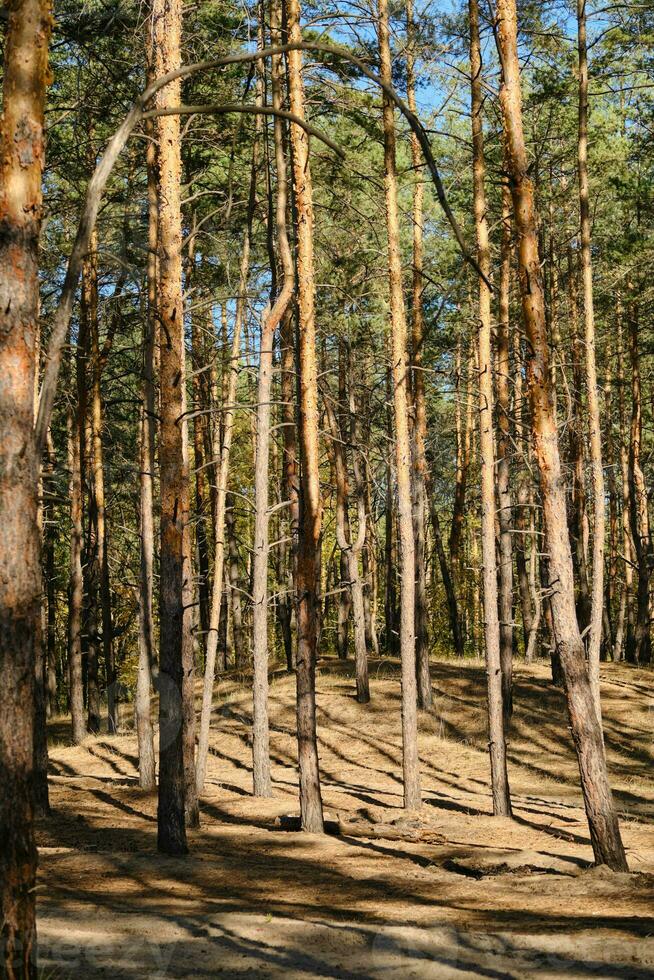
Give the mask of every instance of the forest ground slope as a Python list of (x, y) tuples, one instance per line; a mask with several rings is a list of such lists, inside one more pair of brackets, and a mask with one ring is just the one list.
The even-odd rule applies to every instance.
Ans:
[(398, 667), (391, 661), (371, 663), (372, 703), (363, 707), (353, 699), (353, 681), (339, 661), (323, 660), (318, 672), (318, 716), (324, 804), (332, 833), (322, 838), (293, 832), (293, 817), (298, 816), (293, 677), (275, 675), (271, 687), (271, 744), (274, 799), (251, 798), (250, 696), (243, 679), (232, 675), (216, 685), (211, 750), (200, 830), (189, 833), (190, 855), (179, 860), (156, 853), (156, 796), (138, 790), (136, 740), (127, 723), (121, 735), (89, 738), (78, 748), (66, 744), (68, 724), (64, 718), (51, 722), (51, 818), (38, 824), (40, 960), (48, 977), (375, 977), (652, 977), (654, 973), (654, 695), (649, 672), (611, 665), (602, 667), (602, 693), (608, 757), (631, 871), (629, 876), (591, 867), (592, 855), (561, 693), (552, 687), (545, 666), (517, 666), (509, 760), (515, 819), (492, 819), (485, 731), (485, 674), (480, 663), (443, 661), (433, 664), (434, 708), (419, 719), (424, 806), (409, 817), (402, 812)]

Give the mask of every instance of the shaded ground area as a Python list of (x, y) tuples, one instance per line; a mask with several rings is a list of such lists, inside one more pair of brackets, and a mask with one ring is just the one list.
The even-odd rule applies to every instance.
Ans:
[(652, 784), (654, 697), (648, 672), (610, 665), (603, 668), (602, 687), (608, 757), (632, 873), (624, 876), (591, 867), (592, 856), (561, 694), (550, 686), (545, 667), (517, 667), (510, 760), (515, 820), (492, 819), (485, 742), (485, 676), (481, 665), (444, 662), (433, 665), (434, 709), (420, 716), (424, 804), (418, 813), (405, 816), (401, 808), (399, 688), (396, 664), (386, 661), (371, 664), (373, 702), (365, 707), (354, 702), (352, 680), (339, 664), (326, 660), (319, 671), (318, 719), (326, 813), (342, 832), (322, 838), (288, 831), (286, 817), (298, 813), (293, 678), (276, 675), (270, 687), (274, 799), (262, 801), (251, 798), (250, 696), (234, 676), (217, 684), (210, 762), (200, 830), (190, 835), (191, 855), (179, 860), (156, 854), (156, 795), (140, 792), (136, 778), (136, 744), (134, 734), (93, 738), (80, 747), (65, 746), (66, 723), (53, 723), (51, 757), (53, 817), (39, 826), (40, 865), (39, 914), (41, 960), (47, 976), (122, 977), (443, 977), (654, 977), (654, 791)]

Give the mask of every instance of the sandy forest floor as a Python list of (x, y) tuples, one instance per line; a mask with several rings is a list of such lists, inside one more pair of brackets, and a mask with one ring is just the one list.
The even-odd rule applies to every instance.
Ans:
[(293, 678), (276, 676), (270, 688), (274, 800), (253, 800), (251, 791), (249, 730), (251, 703), (246, 688), (232, 679), (216, 686), (213, 737), (201, 829), (190, 834), (191, 855), (176, 860), (156, 853), (156, 797), (137, 788), (135, 735), (89, 738), (82, 747), (66, 746), (67, 726), (61, 719), (51, 725), (51, 819), (40, 823), (39, 926), (44, 977), (390, 977), (654, 977), (654, 696), (651, 673), (613, 666), (603, 668), (603, 701), (609, 762), (632, 874), (624, 875), (590, 867), (592, 856), (561, 695), (550, 686), (546, 667), (517, 668), (510, 764), (515, 820), (492, 819), (485, 746), (484, 673), (480, 665), (445, 662), (433, 666), (434, 709), (420, 718), (424, 806), (413, 819), (401, 810), (399, 696), (396, 664), (372, 664), (373, 704), (360, 707), (352, 697), (352, 681), (331, 661), (324, 661), (318, 675), (319, 736), (326, 814), (342, 832), (321, 838), (291, 831), (283, 817), (298, 813)]

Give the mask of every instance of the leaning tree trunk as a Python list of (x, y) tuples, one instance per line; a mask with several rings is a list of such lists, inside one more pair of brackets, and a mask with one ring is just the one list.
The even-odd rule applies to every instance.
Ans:
[(37, 976), (35, 902), (37, 856), (34, 837), (34, 693), (37, 650), (41, 635), (41, 581), (38, 522), (38, 457), (34, 431), (34, 390), (38, 368), (36, 359), (39, 303), (38, 249), (42, 215), (42, 175), (44, 159), (44, 102), (48, 68), (48, 46), (51, 27), (50, 6), (47, 0), (16, 0), (9, 8), (4, 51), (3, 113), (0, 119), (0, 306), (3, 318), (0, 340), (0, 582), (0, 786), (0, 974), (9, 978), (31, 978)]
[(488, 698), (488, 719), (493, 813), (497, 816), (511, 816), (511, 806), (506, 755), (505, 717), (509, 714), (503, 698), (503, 674), (500, 656), (500, 624), (498, 612), (498, 588), (495, 531), (495, 494), (493, 420), (493, 390), (491, 336), (490, 249), (488, 233), (482, 115), (482, 69), (477, 0), (469, 0), (472, 140), (473, 144), (473, 203), (477, 242), (477, 259), (480, 270), (479, 283), (478, 365), (479, 371), (479, 421), (481, 469), (481, 533), (483, 576), (484, 635)]
[(615, 870), (626, 870), (627, 863), (609, 782), (601, 729), (585, 664), (584, 649), (576, 618), (572, 561), (567, 522), (566, 502), (551, 384), (541, 270), (537, 234), (537, 214), (524, 137), (517, 37), (517, 16), (515, 0), (497, 0), (497, 40), (502, 70), (500, 100), (507, 147), (518, 247), (518, 265), (524, 323), (530, 347), (528, 374), (534, 454), (539, 468), (545, 526), (545, 541), (549, 556), (549, 574), (554, 631), (564, 677), (570, 723), (579, 764), (581, 784), (595, 858), (598, 864), (606, 863)]
[[(296, 679), (297, 685), (297, 722), (301, 825), (305, 831), (322, 833), (324, 828), (316, 729), (315, 673), (317, 656), (319, 587), (316, 560), (320, 545), (322, 513), (319, 468), (318, 403), (315, 328), (315, 293), (313, 247), (313, 198), (308, 135), (298, 124), (290, 126), (295, 202), (298, 331), (297, 347), (299, 398), (300, 513), (298, 551), (296, 572), (298, 637)], [(294, 50), (287, 53), (289, 103), (291, 112), (302, 121), (305, 117), (301, 51)], [(302, 41), (299, 0), (285, 0), (286, 20), (289, 42), (294, 43)]]
[[(157, 313), (159, 324), (160, 375), (160, 435), (159, 444), (161, 505), (160, 526), (160, 606), (159, 737), (160, 759), (158, 821), (158, 850), (171, 855), (187, 852), (186, 833), (187, 781), (185, 775), (185, 740), (187, 719), (184, 711), (185, 677), (192, 648), (191, 611), (185, 602), (191, 577), (188, 517), (189, 513), (188, 463), (184, 435), (185, 382), (182, 287), (180, 182), (181, 174), (179, 116), (159, 116), (156, 123), (157, 136), (158, 264)], [(152, 0), (154, 69), (157, 77), (180, 65), (181, 0)], [(180, 101), (180, 82), (175, 81), (161, 89), (156, 100), (158, 109), (178, 105)]]
[[(402, 700), (403, 781), (405, 809), (419, 807), (421, 800), (419, 762), (417, 738), (417, 696), (415, 642), (415, 549), (412, 513), (411, 450), (408, 426), (408, 394), (409, 366), (407, 348), (407, 328), (403, 289), (399, 234), (399, 216), (396, 159), (396, 136), (393, 104), (384, 92), (383, 101), (384, 170), (386, 226), (388, 243), (388, 270), (391, 332), (391, 348), (395, 436), (396, 471), (398, 503), (398, 528), (400, 544), (400, 641)], [(388, 0), (378, 0), (378, 32), (381, 78), (387, 84), (392, 84), (392, 67), (390, 47)]]

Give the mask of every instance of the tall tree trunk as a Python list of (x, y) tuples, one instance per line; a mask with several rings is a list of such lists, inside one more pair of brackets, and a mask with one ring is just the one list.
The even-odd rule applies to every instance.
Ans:
[(571, 419), (570, 436), (573, 476), (572, 510), (571, 527), (574, 544), (573, 563), (579, 586), (577, 612), (580, 628), (584, 634), (589, 625), (591, 601), (587, 559), (588, 555), (588, 516), (585, 475), (585, 449), (586, 443), (583, 405), (585, 384), (583, 364), (582, 339), (580, 335), (576, 270), (572, 248), (568, 247), (568, 279), (572, 338), (574, 401), (569, 408)]
[[(340, 552), (340, 582), (338, 599), (336, 648), (338, 659), (347, 660), (349, 652), (349, 621), (352, 608), (352, 600), (349, 585), (349, 574), (347, 558), (344, 550)], [(343, 497), (337, 474), (335, 478), (336, 488), (336, 522), (343, 527), (346, 519), (340, 517), (343, 512), (347, 513), (347, 498)]]
[(224, 577), (225, 533), (225, 521), (226, 503), (240, 358), (241, 338), (246, 308), (252, 223), (256, 197), (257, 144), (255, 140), (253, 151), (248, 211), (239, 272), (239, 285), (229, 363), (225, 379), (226, 388), (223, 399), (222, 425), (214, 424), (214, 440), (213, 451), (216, 486), (213, 497), (214, 505), (213, 525), (214, 529), (214, 564), (208, 636), (207, 640), (202, 702), (196, 761), (196, 782), (198, 794), (203, 792), (209, 744), (210, 722), (213, 703), (213, 693), (219, 636)]
[[(210, 442), (207, 438), (208, 417), (211, 406), (211, 392), (207, 377), (207, 345), (200, 311), (191, 309), (192, 356), (193, 360), (193, 466), (195, 477), (195, 551), (197, 563), (197, 595), (199, 619), (199, 647), (203, 662), (206, 656), (206, 644), (209, 625), (209, 558), (207, 534), (207, 475), (205, 450)], [(191, 284), (196, 272), (196, 248), (195, 233), (189, 236), (186, 293), (190, 293)]]
[(94, 249), (91, 305), (89, 318), (91, 361), (91, 396), (90, 417), (93, 506), (89, 508), (95, 518), (95, 548), (94, 559), (97, 565), (97, 591), (95, 597), (100, 603), (100, 615), (98, 619), (102, 626), (102, 645), (104, 660), (107, 695), (108, 733), (115, 734), (117, 729), (116, 686), (112, 631), (112, 617), (107, 544), (103, 438), (102, 434), (103, 418), (101, 387), (101, 366), (99, 339), (97, 277), (97, 250)]
[(274, 328), (271, 324), (271, 313), (269, 305), (265, 311), (261, 330), (257, 408), (257, 423), (254, 490), (255, 524), (254, 529), (252, 591), (253, 639), (253, 785), (255, 796), (266, 797), (272, 796), (270, 767), (268, 709), (268, 546), (269, 507), (268, 492), (270, 427)]
[[(459, 569), (462, 564), (462, 539), (464, 526), (467, 480), (471, 457), (473, 406), (473, 378), (477, 360), (476, 343), (474, 339), (470, 346), (467, 363), (466, 408), (462, 426), (461, 421), (460, 396), (461, 388), (461, 359), (458, 355), (456, 384), (457, 388), (456, 408), (457, 414), (457, 453), (454, 500), (448, 545), (450, 556), (452, 572)], [(458, 575), (453, 575), (455, 582), (458, 586)]]
[(33, 420), (39, 303), (38, 248), (42, 214), (41, 180), (44, 160), (44, 102), (48, 68), (48, 46), (51, 28), (50, 5), (46, 0), (18, 0), (10, 6), (4, 48), (3, 113), (0, 119), (0, 306), (3, 316), (0, 344), (0, 576), (0, 732), (0, 903), (0, 973), (9, 978), (32, 978), (37, 976), (36, 949), (35, 893), (37, 857), (34, 836), (34, 692), (37, 651), (41, 633), (40, 614), (41, 578), (37, 516), (38, 462)]
[[(613, 650), (613, 659), (617, 661), (622, 660), (625, 637), (625, 623), (629, 624), (633, 618), (632, 608), (633, 566), (633, 551), (631, 538), (629, 470), (629, 455), (625, 399), (625, 369), (624, 365), (625, 355), (623, 337), (623, 315), (621, 297), (618, 295), (617, 312), (617, 374), (620, 462), (622, 511), (621, 515), (622, 533), (622, 543), (624, 555), (624, 586), (622, 590)], [(629, 637), (627, 637), (627, 647), (629, 644)]]
[[(415, 548), (412, 512), (411, 449), (408, 425), (409, 404), (408, 393), (409, 371), (406, 316), (403, 292), (399, 232), (395, 121), (393, 105), (384, 92), (383, 101), (384, 172), (386, 226), (388, 243), (388, 270), (391, 336), (391, 349), (395, 434), (396, 473), (398, 497), (398, 527), (400, 546), (400, 639), (402, 706), (403, 781), (405, 809), (419, 807), (421, 800), (419, 762), (417, 738), (417, 699), (415, 637)], [(378, 35), (380, 62), (380, 76), (385, 83), (392, 84), (392, 67), (390, 46), (388, 0), (378, 0)]]
[(516, 467), (519, 471), (516, 499), (516, 543), (515, 547), (516, 567), (521, 604), (524, 648), (528, 649), (534, 614), (530, 590), (529, 575), (527, 565), (527, 548), (529, 520), (529, 479), (525, 468), (527, 452), (524, 415), (525, 406), (523, 402), (522, 354), (520, 340), (520, 332), (516, 329), (513, 334), (514, 340), (514, 407), (513, 411), (516, 442), (518, 450), (516, 454)]
[[(187, 721), (184, 704), (192, 645), (191, 628), (191, 610), (186, 602), (191, 576), (190, 560), (188, 463), (184, 430), (185, 384), (182, 283), (180, 182), (181, 172), (179, 116), (157, 117), (158, 282), (157, 297), (160, 361), (160, 436), (159, 447), (161, 502), (160, 585), (160, 669), (158, 678), (160, 739), (160, 762), (158, 824), (158, 850), (170, 854), (186, 854), (187, 781), (185, 771), (185, 744)], [(155, 76), (160, 76), (180, 66), (181, 0), (152, 0), (152, 26)], [(174, 81), (160, 90), (156, 98), (157, 109), (180, 104), (180, 82)]]
[[(357, 506), (358, 522), (357, 537), (353, 541), (348, 508), (349, 491), (345, 445), (349, 434), (342, 431), (332, 406), (326, 399), (325, 406), (332, 437), (333, 456), (336, 481), (336, 539), (342, 555), (341, 582), (344, 578), (351, 598), (355, 652), (355, 665), (357, 701), (367, 704), (370, 700), (363, 594), (363, 589), (358, 566), (358, 557), (364, 547), (366, 531), (365, 501), (361, 493), (357, 491)], [(339, 406), (342, 410), (346, 397), (346, 356), (344, 350), (344, 341), (339, 342)]]
[(498, 612), (498, 585), (496, 559), (492, 357), (491, 340), (491, 296), (488, 281), (490, 274), (490, 247), (488, 235), (482, 112), (482, 69), (477, 0), (469, 0), (472, 140), (473, 144), (473, 202), (477, 244), (477, 261), (483, 277), (479, 276), (478, 366), (479, 370), (479, 428), (481, 467), (481, 534), (483, 578), (484, 636), (487, 676), (489, 743), (493, 813), (497, 816), (511, 816), (511, 805), (506, 756), (505, 718), (509, 708), (503, 704), (503, 673), (500, 655), (500, 624)]
[(297, 444), (294, 322), (293, 310), (290, 306), (281, 322), (280, 333), (281, 363), (281, 419), (283, 430), (282, 482), (283, 498), (289, 501), (288, 522), (290, 544), (285, 549), (285, 561), (287, 573), (287, 593), (279, 602), (283, 607), (283, 634), (288, 670), (294, 669), (296, 660), (292, 626), (295, 615), (295, 588), (299, 525), (298, 463)]
[[(411, 333), (412, 392), (414, 413), (413, 432), (413, 519), (415, 539), (415, 620), (417, 688), (418, 706), (424, 709), (431, 708), (432, 696), (429, 663), (429, 641), (427, 625), (426, 563), (425, 534), (426, 502), (425, 492), (426, 468), (425, 448), (427, 429), (427, 423), (423, 360), (424, 329), (423, 294), (423, 186), (421, 178), (422, 157), (416, 133), (411, 133), (411, 154), (414, 176), (412, 203), (413, 237)], [(406, 0), (407, 26), (407, 99), (410, 110), (416, 113), (415, 82), (415, 28), (412, 0)]]
[(498, 431), (497, 446), (497, 497), (500, 534), (499, 539), (499, 594), (500, 654), (505, 733), (508, 733), (512, 707), (512, 674), (514, 623), (513, 598), (513, 511), (509, 462), (512, 451), (510, 425), (510, 296), (512, 240), (510, 187), (506, 181), (502, 188), (502, 228), (496, 358), (497, 424)]
[[(315, 333), (315, 295), (313, 245), (313, 198), (308, 135), (298, 124), (290, 126), (296, 229), (296, 267), (297, 271), (299, 422), (300, 490), (300, 517), (296, 584), (298, 600), (297, 697), (297, 722), (301, 825), (305, 831), (322, 833), (324, 828), (316, 726), (315, 671), (317, 654), (319, 586), (315, 561), (320, 547), (322, 511), (319, 466), (317, 368)], [(301, 120), (305, 118), (301, 51), (295, 50), (287, 53), (289, 100), (290, 111)], [(285, 0), (286, 20), (289, 43), (302, 41), (299, 0)]]
[[(47, 697), (46, 684), (47, 620), (46, 597), (42, 592), (40, 600), (39, 618), (40, 634), (35, 648), (34, 725), (34, 795), (35, 815), (43, 817), (48, 816), (50, 812), (48, 778)], [(45, 528), (48, 509), (45, 502), (45, 482), (42, 464), (40, 469), (37, 490), (37, 519), (39, 539), (39, 554), (41, 562), (46, 552), (45, 541)], [(38, 392), (40, 353), (40, 325), (37, 319), (35, 340), (34, 361), (35, 362), (33, 396), (34, 423), (38, 414)], [(43, 565), (40, 572), (43, 580)]]
[(601, 724), (600, 671), (600, 653), (604, 596), (605, 494), (602, 460), (602, 440), (596, 366), (592, 263), (591, 258), (591, 227), (588, 178), (588, 70), (586, 28), (586, 0), (577, 0), (579, 80), (578, 129), (578, 169), (581, 241), (581, 260), (584, 306), (585, 373), (590, 441), (590, 455), (594, 514), (591, 585), (590, 627), (587, 647), (589, 680), (597, 714)]
[(392, 375), (390, 365), (386, 373), (386, 432), (389, 450), (385, 470), (385, 531), (384, 554), (385, 585), (384, 596), (384, 614), (386, 651), (389, 656), (395, 656), (399, 651), (399, 638), (396, 581), (395, 543), (396, 537), (392, 453), (390, 449), (393, 440)]
[(551, 385), (540, 260), (538, 252), (537, 215), (524, 138), (517, 38), (516, 0), (497, 0), (497, 40), (502, 69), (500, 100), (507, 147), (518, 248), (519, 277), (524, 321), (530, 348), (528, 374), (534, 453), (539, 468), (552, 594), (550, 599), (556, 640), (565, 682), (567, 703), (573, 738), (578, 757), (582, 789), (596, 863), (605, 863), (615, 870), (626, 870), (627, 864), (608, 778), (601, 727), (596, 711), (584, 658), (584, 650), (576, 618), (572, 562), (567, 523), (566, 503)]
[(85, 576), (87, 640), (86, 661), (87, 693), (87, 730), (94, 734), (100, 732), (99, 639), (99, 587), (98, 536), (96, 500), (93, 482), (94, 451), (93, 423), (89, 408), (88, 392), (91, 387), (91, 408), (93, 404), (92, 363), (91, 348), (94, 323), (97, 319), (97, 234), (93, 231), (88, 253), (83, 262), (81, 285), (80, 320), (77, 347), (77, 383), (78, 387), (77, 426), (80, 449), (80, 461), (82, 476), (82, 504), (85, 484), (88, 492), (88, 529), (86, 559), (84, 567)]
[(368, 645), (373, 643), (371, 635), (374, 631), (369, 627), (370, 610), (366, 611), (365, 578), (360, 575), (358, 561), (359, 555), (364, 556), (368, 534), (368, 515), (366, 495), (366, 483), (362, 453), (363, 433), (355, 393), (351, 346), (348, 342), (345, 346), (345, 378), (348, 390), (348, 401), (349, 419), (347, 432), (352, 448), (352, 468), (354, 477), (357, 509), (358, 530), (356, 539), (352, 544), (348, 558), (353, 607), (353, 618), (355, 646), (357, 696), (360, 703), (367, 703), (370, 699), (368, 668)]
[[(139, 594), (139, 656), (135, 706), (139, 767), (139, 784), (144, 790), (152, 791), (156, 787), (154, 741), (151, 714), (151, 689), (155, 658), (153, 610), (154, 548), (153, 492), (155, 463), (155, 434), (156, 402), (154, 368), (155, 351), (157, 344), (157, 253), (158, 243), (157, 220), (156, 151), (152, 138), (146, 152), (148, 207), (147, 307), (143, 321), (143, 347), (142, 392), (140, 427), (140, 571)], [(150, 137), (155, 127), (150, 123)]]
[[(46, 619), (45, 623), (46, 641), (46, 712), (48, 719), (57, 711), (57, 656), (56, 633), (56, 608), (57, 604), (55, 554), (56, 530), (54, 520), (54, 504), (49, 500), (44, 510), (44, 570), (46, 590)], [(47, 445), (48, 463), (48, 477), (50, 482), (54, 475), (56, 464), (56, 456), (51, 434), (48, 433)], [(48, 496), (54, 492), (52, 485), (48, 484), (46, 492)]]
[(84, 582), (82, 564), (83, 540), (83, 516), (82, 471), (80, 456), (80, 444), (78, 424), (78, 412), (70, 408), (68, 415), (68, 466), (70, 474), (69, 488), (71, 527), (68, 605), (68, 667), (69, 693), (73, 744), (81, 744), (87, 733), (84, 705), (82, 656), (82, 626), (84, 595)]
[(229, 557), (229, 583), (232, 620), (234, 662), (235, 668), (243, 668), (245, 660), (245, 639), (243, 627), (241, 593), (240, 586), (239, 559), (238, 544), (236, 532), (235, 499), (233, 493), (228, 493), (226, 501), (226, 512), (225, 516), (228, 553)]
[(618, 491), (616, 479), (616, 466), (613, 421), (613, 361), (614, 355), (612, 339), (608, 339), (605, 352), (604, 397), (603, 403), (604, 413), (604, 436), (606, 447), (606, 456), (609, 511), (609, 560), (605, 588), (605, 597), (604, 633), (601, 655), (604, 660), (612, 656), (616, 622), (615, 617), (615, 598), (618, 579), (619, 546)]
[[(255, 466), (255, 520), (253, 558), (253, 642), (254, 648), (253, 671), (253, 774), (254, 796), (272, 796), (270, 768), (268, 706), (268, 608), (269, 506), (268, 491), (273, 349), (275, 332), (292, 299), (294, 287), (293, 260), (287, 233), (287, 177), (281, 117), (275, 115), (274, 124), (275, 166), (276, 174), (275, 228), (282, 275), (281, 288), (265, 311), (261, 331), (259, 369)], [(277, 110), (282, 108), (281, 57), (273, 56), (272, 79), (272, 107)], [(274, 1), (271, 7), (271, 26), (277, 34), (279, 13)], [(271, 253), (271, 263), (274, 269), (275, 256)]]
[(629, 651), (632, 660), (638, 664), (650, 663), (651, 658), (651, 642), (649, 624), (650, 617), (649, 602), (649, 581), (652, 556), (652, 548), (649, 524), (647, 490), (641, 461), (642, 441), (642, 391), (640, 365), (639, 332), (639, 312), (637, 302), (632, 301), (627, 309), (631, 366), (631, 383), (632, 409), (628, 474), (631, 531), (637, 566), (637, 585), (636, 618), (633, 639), (633, 650)]

